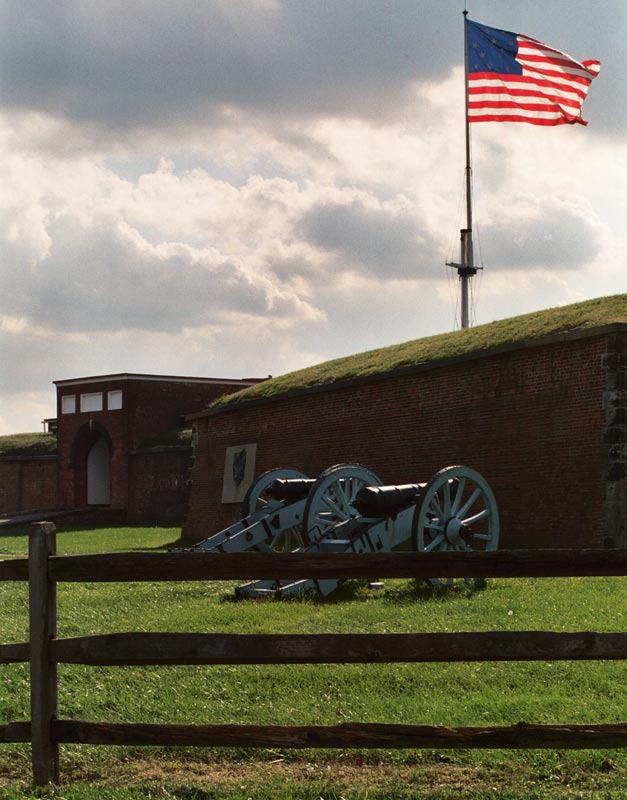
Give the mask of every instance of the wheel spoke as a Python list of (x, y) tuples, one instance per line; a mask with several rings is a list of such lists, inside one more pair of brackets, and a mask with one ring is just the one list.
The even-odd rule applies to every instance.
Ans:
[(438, 495), (434, 494), (430, 502), (430, 511), (432, 507), (435, 512), (435, 515), (440, 518), (444, 518), (445, 516), (443, 513), (440, 503)]
[(478, 513), (473, 516), (463, 520), (464, 525), (471, 526), (480, 520), (491, 516), (491, 510), (486, 507), (482, 511)]
[(429, 552), (437, 548), (444, 540), (444, 535), (440, 534), (433, 539), (429, 544), (424, 547), (424, 552)]
[(482, 491), (477, 487), (473, 492), (462, 508), (461, 508), (456, 512), (456, 516), (463, 519), (465, 515), (470, 509), (480, 495)]
[(450, 510), (451, 515), (454, 516), (458, 515), (457, 510), (462, 500), (466, 482), (466, 477), (460, 478), (457, 490), (453, 504)]
[(339, 503), (337, 498), (331, 495), (323, 495), (320, 500), (330, 509), (330, 513), (335, 514), (336, 518), (338, 515), (343, 520), (347, 519), (347, 515), (340, 501)]
[(329, 529), (334, 527), (336, 523), (336, 518), (329, 514), (315, 514), (314, 519), (318, 524), (318, 529), (325, 531)]
[(350, 507), (351, 491), (352, 479), (348, 478), (338, 483), (339, 497), (341, 507), (346, 519), (350, 517)]
[(472, 551), (472, 549), (466, 542), (462, 540), (458, 544), (455, 549), (459, 550), (460, 551)]
[(443, 488), (444, 512), (447, 517), (449, 516), (451, 507), (451, 489), (449, 481), (445, 481)]

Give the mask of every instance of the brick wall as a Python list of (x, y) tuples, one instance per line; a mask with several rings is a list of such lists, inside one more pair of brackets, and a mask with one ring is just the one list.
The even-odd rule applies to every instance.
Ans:
[(37, 457), (27, 457), (5, 458), (0, 459), (0, 512), (15, 512), (36, 509), (52, 510), (58, 508), (57, 487), (57, 458), (53, 456), (41, 456)]
[(189, 472), (190, 471), (192, 448), (155, 449), (133, 454), (130, 463), (130, 487), (129, 522), (178, 523), (184, 518), (187, 505)]
[(603, 361), (605, 376), (604, 406), (606, 414), (606, 423), (603, 433), (603, 439), (606, 458), (604, 476), (606, 491), (606, 500), (607, 546), (627, 546), (627, 349), (627, 333), (618, 333), (609, 337), (607, 351)]
[(198, 439), (189, 512), (183, 533), (191, 539), (201, 539), (239, 518), (240, 506), (221, 503), (225, 447), (257, 443), (256, 474), (275, 467), (297, 467), (313, 478), (330, 465), (341, 462), (359, 462), (378, 473), (385, 484), (424, 481), (445, 465), (464, 464), (475, 468), (485, 476), (495, 492), (501, 515), (501, 546), (512, 548), (532, 546), (559, 547), (599, 546), (608, 535), (606, 468), (607, 444), (603, 441), (607, 423), (607, 376), (602, 364), (608, 350), (608, 335), (574, 336), (460, 361), (416, 370), (411, 374), (296, 396), (198, 418)]

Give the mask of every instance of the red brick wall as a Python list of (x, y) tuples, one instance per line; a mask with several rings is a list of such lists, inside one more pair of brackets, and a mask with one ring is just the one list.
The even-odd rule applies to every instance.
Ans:
[(188, 485), (192, 448), (147, 451), (131, 455), (130, 468), (131, 481), (129, 511), (129, 521), (134, 522), (176, 523), (181, 522), (185, 514), (188, 496)]
[(129, 381), (125, 394), (126, 412), (129, 417), (129, 449), (136, 449), (147, 439), (161, 432), (178, 427), (182, 422), (183, 416), (203, 409), (220, 396), (244, 388), (225, 384), (214, 384), (148, 381)]
[(221, 504), (225, 447), (257, 442), (256, 474), (275, 467), (297, 467), (313, 478), (332, 463), (359, 462), (378, 473), (385, 483), (423, 482), (445, 465), (464, 464), (478, 469), (486, 478), (495, 492), (501, 515), (501, 547), (572, 547), (600, 545), (605, 533), (605, 487), (602, 477), (605, 455), (602, 438), (606, 418), (602, 400), (606, 382), (601, 362), (606, 351), (606, 336), (597, 336), (514, 350), (358, 386), (291, 398), (198, 419), (198, 440), (189, 513), (184, 532), (191, 539), (203, 538), (239, 518), (240, 506)]
[(6, 513), (36, 509), (52, 510), (58, 508), (57, 491), (57, 459), (53, 456), (9, 459), (5, 458), (0, 460), (0, 513)]

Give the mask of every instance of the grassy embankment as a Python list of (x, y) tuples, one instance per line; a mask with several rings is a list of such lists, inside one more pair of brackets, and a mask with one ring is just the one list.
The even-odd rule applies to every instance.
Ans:
[[(354, 721), (472, 725), (530, 722), (617, 722), (627, 720), (627, 671), (623, 662), (533, 662), (525, 664), (429, 664), (98, 668), (66, 665), (59, 666), (61, 717), (92, 720), (196, 723), (325, 724)], [(535, 798), (625, 798), (627, 783), (627, 753), (619, 751), (269, 751), (61, 746), (63, 787), (46, 793), (29, 791), (29, 747), (0, 744), (0, 798), (12, 799), (45, 796), (76, 800), (156, 798), (254, 800), (426, 798), (508, 798), (515, 800)], [(59, 587), (59, 637), (130, 630), (163, 631), (284, 632), (386, 632), (480, 630), (625, 630), (627, 619), (627, 578), (582, 579), (490, 581), (484, 591), (471, 591), (462, 586), (440, 592), (410, 581), (388, 581), (384, 592), (372, 593), (360, 582), (348, 582), (337, 596), (326, 600), (234, 601), (231, 583), (63, 584)], [(177, 529), (121, 529), (60, 532), (57, 550), (68, 554), (165, 547), (180, 534)], [(0, 723), (28, 719), (28, 666), (0, 664)], [(25, 584), (0, 583), (0, 642), (22, 641), (27, 638), (27, 598)], [(0, 533), (0, 559), (25, 554), (27, 537), (17, 530)]]
[(57, 440), (55, 435), (48, 433), (22, 433), (0, 436), (0, 457), (31, 456), (39, 456), (56, 455)]
[(213, 407), (218, 408), (251, 401), (268, 400), (279, 396), (354, 380), (364, 380), (445, 359), (467, 356), (518, 343), (597, 327), (613, 323), (627, 323), (627, 294), (600, 298), (505, 319), (471, 328), (423, 338), (329, 361), (268, 380), (234, 394), (224, 396), (213, 403)]

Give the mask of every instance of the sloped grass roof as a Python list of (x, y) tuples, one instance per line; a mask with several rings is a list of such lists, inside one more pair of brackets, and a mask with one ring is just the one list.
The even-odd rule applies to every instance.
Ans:
[(627, 294), (620, 294), (554, 308), (497, 321), (469, 329), (436, 335), (329, 361), (267, 380), (237, 393), (223, 396), (209, 407), (216, 410), (252, 401), (268, 400), (303, 390), (325, 387), (351, 380), (366, 379), (396, 371), (456, 357), (469, 356), (493, 349), (541, 339), (554, 335), (586, 330), (614, 323), (627, 323)]
[(0, 436), (0, 457), (35, 456), (55, 455), (57, 450), (57, 439), (55, 435), (48, 433), (35, 433), (23, 433)]

